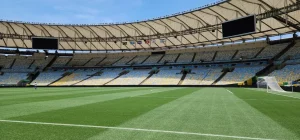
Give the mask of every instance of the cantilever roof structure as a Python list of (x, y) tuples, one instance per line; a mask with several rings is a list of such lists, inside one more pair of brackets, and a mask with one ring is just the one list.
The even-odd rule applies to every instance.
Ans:
[[(234, 41), (251, 39), (288, 33), (298, 32), (300, 29), (300, 3), (295, 0), (224, 0), (217, 3), (185, 12), (180, 13), (151, 20), (117, 24), (81, 25), (68, 25), (56, 24), (34, 23), (17, 22), (7, 21), (0, 21), (0, 46), (23, 48), (32, 48), (31, 41), (31, 37), (52, 37), (59, 38), (60, 42), (59, 49), (66, 50), (95, 50), (99, 51), (103, 50), (107, 51), (122, 50), (157, 49), (162, 49), (175, 48), (187, 46), (196, 46), (230, 42)], [(257, 19), (257, 32), (253, 34), (226, 39), (222, 39), (222, 34), (221, 23), (227, 21), (255, 14)]]

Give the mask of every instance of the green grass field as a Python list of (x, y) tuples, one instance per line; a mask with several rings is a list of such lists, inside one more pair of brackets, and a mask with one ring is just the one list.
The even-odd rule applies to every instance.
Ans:
[(32, 88), (0, 88), (0, 140), (7, 140), (15, 139), (30, 140), (78, 140), (87, 139), (94, 140), (98, 139), (105, 140), (190, 140), (208, 139), (210, 140), (237, 139), (261, 140), (272, 139), (282, 139), (287, 140), (300, 139), (300, 93), (284, 93), (272, 94), (254, 89), (236, 88), (152, 88), (148, 87), (132, 88), (114, 88), (111, 87), (107, 88), (39, 88), (35, 90)]

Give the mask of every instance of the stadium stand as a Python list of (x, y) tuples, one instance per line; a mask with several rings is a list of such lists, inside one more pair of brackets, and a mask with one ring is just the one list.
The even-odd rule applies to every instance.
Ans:
[(28, 79), (27, 78), (27, 73), (5, 73), (2, 75), (0, 75), (0, 85), (17, 85), (19, 81), (20, 82), (22, 80)]
[(227, 61), (231, 60), (233, 56), (236, 51), (237, 50), (230, 51), (232, 50), (228, 51), (218, 51), (216, 56), (215, 61)]
[(61, 67), (66, 66), (66, 65), (71, 59), (71, 57), (66, 57), (60, 56), (60, 58), (59, 56), (53, 64), (52, 67)]
[(160, 54), (154, 54), (156, 55), (152, 55), (142, 64), (157, 64), (159, 60), (164, 56)]
[(195, 54), (196, 53), (182, 53), (181, 55), (180, 53), (179, 59), (178, 57), (177, 63), (190, 63), (192, 60)]
[(223, 73), (221, 68), (213, 68), (209, 69), (209, 70), (203, 79), (200, 84), (203, 85), (212, 85), (217, 79), (218, 78), (220, 77), (222, 73)]
[(275, 76), (277, 80), (277, 82), (279, 82), (282, 86), (283, 82), (290, 82), (295, 80), (299, 80), (300, 78), (300, 64), (295, 64), (297, 65), (288, 65), (284, 67), (284, 68), (280, 70), (276, 70), (272, 72), (272, 73), (268, 75), (271, 76)]
[(237, 54), (234, 58), (234, 60), (247, 59), (254, 59), (256, 55), (260, 50), (262, 48), (252, 48), (254, 49), (250, 48), (246, 48), (248, 49), (240, 49)]
[(109, 82), (115, 78), (119, 76), (119, 74), (124, 70), (120, 69), (106, 69), (104, 70), (103, 70), (101, 75), (93, 76), (90, 78), (81, 82), (80, 82), (75, 85), (103, 85)]
[(126, 56), (124, 57), (120, 60), (112, 65), (116, 66), (121, 65), (125, 65), (132, 60), (135, 56)]
[(170, 63), (174, 63), (179, 54), (167, 54), (165, 55), (164, 56), (160, 61), (159, 64)]
[(257, 57), (258, 58), (271, 58), (278, 54), (280, 52), (286, 47), (287, 47), (287, 45), (289, 44), (285, 43), (284, 44), (272, 45), (267, 46)]
[(196, 69), (192, 69), (190, 74), (187, 74), (182, 84), (183, 85), (202, 85), (200, 84), (207, 74), (209, 70), (210, 69), (204, 68), (198, 68)]
[(291, 50), (289, 50), (284, 54), (280, 57), (280, 60), (282, 60), (288, 57), (290, 58), (288, 59), (300, 59), (300, 43), (297, 43), (296, 45), (291, 48), (289, 49)]
[(99, 63), (104, 59), (106, 58), (104, 57), (95, 57), (97, 58), (92, 58), (90, 61), (85, 64), (85, 66), (89, 67), (94, 66), (95, 66)]
[(129, 64), (140, 64), (144, 62), (149, 56), (150, 55), (140, 55), (134, 58), (134, 59), (129, 62)]
[(101, 66), (110, 66), (115, 63), (123, 57), (121, 56), (107, 56), (105, 59), (98, 64), (96, 65)]
[(73, 72), (52, 84), (54, 86), (68, 86), (73, 85), (92, 76), (92, 75), (96, 73), (95, 71), (91, 70), (77, 70)]
[(149, 76), (149, 74), (150, 70), (132, 70), (127, 74), (123, 75), (109, 83), (106, 85), (138, 85)]
[(50, 71), (41, 72), (37, 78), (33, 81), (32, 80), (31, 85), (34, 85), (35, 81), (36, 82), (38, 86), (46, 86), (61, 78), (65, 72), (66, 71), (60, 70), (61, 71), (56, 71), (48, 70)]
[(0, 56), (0, 66), (4, 68), (10, 68), (11, 67), (13, 62), (14, 62), (15, 58), (15, 56), (7, 55), (9, 56), (1, 55)]
[(181, 69), (160, 69), (160, 71), (156, 74), (155, 74), (142, 84), (145, 85), (177, 85), (181, 79), (182, 75), (181, 73), (180, 75)]
[(250, 79), (250, 78), (254, 77), (256, 73), (264, 68), (264, 66), (250, 66), (248, 67), (237, 67), (232, 71), (234, 72), (229, 72), (215, 85), (224, 85), (237, 84), (245, 81)]
[(215, 53), (214, 51), (209, 51), (205, 52), (201, 52), (197, 53), (196, 54), (194, 62), (199, 62), (203, 61), (207, 62), (212, 61), (213, 58)]

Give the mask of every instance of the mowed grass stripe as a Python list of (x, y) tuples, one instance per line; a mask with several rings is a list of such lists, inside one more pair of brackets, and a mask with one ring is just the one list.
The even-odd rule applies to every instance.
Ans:
[(4, 100), (5, 99), (1, 99), (0, 106), (3, 106), (17, 104), (28, 103), (44, 101), (58, 100), (63, 99), (81, 97), (93, 96), (96, 95), (109, 94), (121, 92), (126, 92), (142, 90), (147, 90), (147, 88), (143, 88), (125, 89), (110, 89), (108, 90), (104, 88), (102, 89), (96, 89), (98, 90), (92, 89), (94, 90), (89, 89), (73, 91), (64, 92), (64, 91), (57, 93), (38, 93), (38, 95), (32, 96), (27, 96), (22, 98), (19, 96), (17, 96), (17, 97)]
[[(203, 88), (198, 91), (163, 105), (136, 118), (126, 122), (117, 127), (137, 128), (174, 131), (221, 135), (243, 137), (257, 138), (285, 139), (283, 138), (291, 139), (296, 138), (295, 135), (266, 116), (253, 108), (243, 101), (238, 98), (233, 94), (229, 93), (225, 88)], [(177, 135), (172, 135), (152, 133), (143, 133), (114, 130), (108, 130), (89, 139), (122, 140), (142, 139), (145, 140), (159, 139), (170, 140), (179, 139)], [(185, 136), (181, 136), (180, 139), (227, 139), (223, 137), (196, 136), (198, 137)], [(255, 121), (257, 123), (252, 123), (251, 119)], [(263, 130), (257, 129), (259, 128), (263, 128)]]
[[(32, 88), (23, 88), (23, 91), (17, 92), (18, 93), (12, 92), (9, 93), (9, 92), (1, 90), (1, 87), (0, 89), (1, 93), (6, 93), (8, 94), (4, 94), (0, 95), (0, 100), (3, 99), (11, 99), (16, 97), (18, 98), (27, 97), (36, 96), (40, 96), (41, 94), (50, 93), (54, 93), (59, 94), (65, 92), (70, 92), (77, 91), (86, 90), (87, 88), (54, 88), (56, 89), (50, 88), (39, 88), (36, 90)], [(134, 89), (132, 88), (88, 88), (90, 90), (99, 90), (101, 89), (110, 90), (112, 89), (117, 90)]]
[[(30, 94), (32, 93), (28, 91), (32, 91), (35, 89), (32, 87), (25, 87), (23, 88), (0, 88), (1, 94), (0, 92), (0, 96), (14, 95), (18, 95), (21, 94), (19, 95), (26, 94)], [(78, 88), (58, 88), (54, 87), (56, 88), (48, 87), (39, 87), (38, 90), (35, 91), (42, 91), (40, 92), (45, 91), (43, 92), (48, 91), (52, 91), (67, 90), (75, 90)]]
[[(141, 98), (132, 96), (128, 96), (130, 97), (113, 100), (91, 104), (79, 106), (75, 107), (45, 112), (12, 118), (9, 119), (16, 120), (39, 121), (44, 122), (65, 123), (80, 124), (113, 126), (117, 126), (125, 122), (135, 118), (162, 105), (172, 101), (177, 98)], [(154, 97), (160, 95), (166, 96), (170, 96), (179, 98), (187, 95), (199, 89), (183, 89), (171, 88), (174, 90), (162, 90), (159, 92), (153, 92), (149, 94), (145, 95)], [(99, 131), (89, 136), (83, 135), (74, 134), (78, 136), (76, 138), (72, 137), (72, 139), (86, 139), (95, 135), (99, 133)], [(38, 135), (43, 135), (45, 139), (53, 139), (47, 135), (48, 131), (44, 130), (45, 131), (39, 131)], [(24, 131), (18, 130), (16, 131), (20, 133), (17, 135), (24, 135), (23, 139), (26, 138), (28, 134), (27, 130), (23, 127)], [(7, 130), (14, 129), (14, 125), (10, 124), (11, 125), (4, 128)], [(56, 135), (62, 135), (63, 138), (65, 134), (57, 133), (54, 136), (59, 137)], [(71, 129), (69, 132), (65, 132), (71, 135), (74, 133)], [(4, 136), (9, 138), (11, 134), (4, 134)], [(100, 131), (104, 131), (107, 129), (103, 129)], [(31, 126), (27, 126), (31, 128)], [(92, 132), (94, 131), (90, 129)]]
[(36, 102), (31, 103), (17, 104), (5, 106), (1, 106), (0, 109), (0, 119), (5, 119), (13, 117), (15, 117), (37, 113), (61, 109), (90, 104), (112, 100), (128, 97), (135, 96), (150, 94), (152, 93), (166, 91), (175, 90), (179, 88), (156, 88), (158, 89), (148, 90), (143, 90), (127, 92), (120, 92), (111, 94), (95, 95), (93, 96), (81, 97), (64, 99), (48, 101)]
[[(268, 93), (264, 91), (259, 91), (248, 89), (243, 89), (233, 88), (231, 89), (230, 89), (236, 96), (260, 112), (267, 116), (278, 124), (294, 133), (294, 134), (298, 136), (297, 140), (298, 139), (300, 139), (300, 110), (300, 102), (296, 102), (294, 98), (287, 97), (279, 95)], [(275, 102), (271, 100), (290, 100), (290, 102), (287, 101), (283, 102)], [(250, 99), (258, 99), (256, 100), (248, 100)]]

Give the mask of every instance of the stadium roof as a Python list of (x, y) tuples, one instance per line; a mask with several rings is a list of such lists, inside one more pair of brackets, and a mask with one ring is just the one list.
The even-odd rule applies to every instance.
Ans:
[[(0, 21), (0, 46), (24, 48), (32, 48), (31, 41), (31, 37), (52, 37), (59, 38), (60, 42), (59, 49), (66, 50), (104, 50), (108, 51), (113, 50), (126, 50), (149, 49), (162, 49), (175, 48), (187, 46), (197, 46), (237, 41), (296, 32), (300, 31), (300, 3), (295, 0), (224, 0), (213, 4), (176, 14), (155, 19), (150, 20), (126, 23), (90, 25), (75, 25), (36, 23), (30, 23), (14, 21)], [(222, 39), (222, 34), (221, 23), (227, 21), (246, 16), (249, 15), (256, 15), (257, 21), (257, 32), (253, 34), (226, 39)]]

